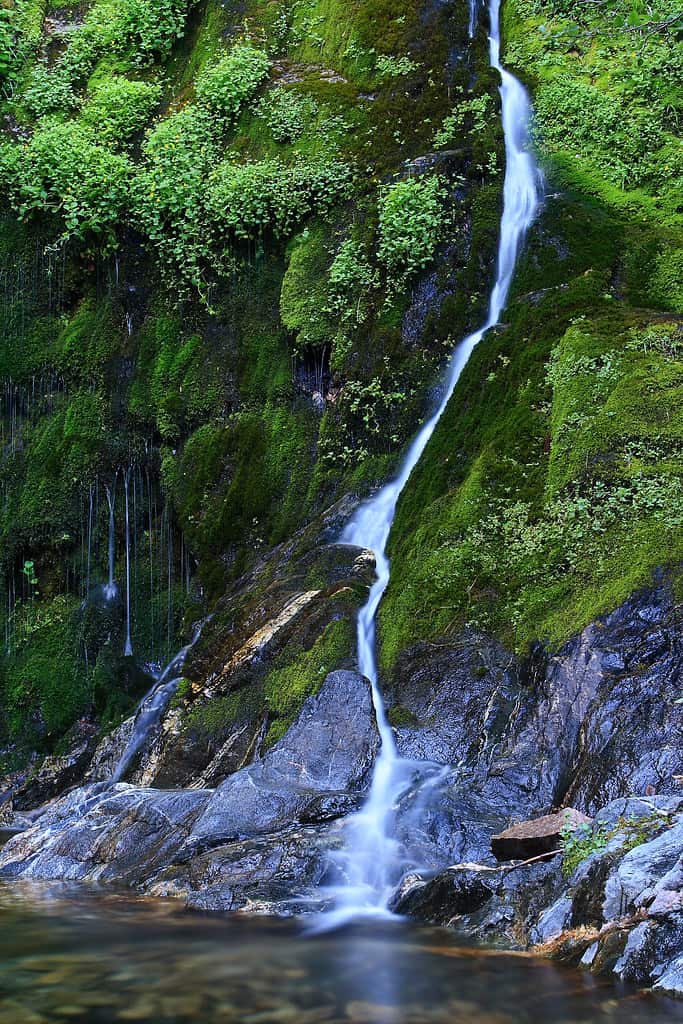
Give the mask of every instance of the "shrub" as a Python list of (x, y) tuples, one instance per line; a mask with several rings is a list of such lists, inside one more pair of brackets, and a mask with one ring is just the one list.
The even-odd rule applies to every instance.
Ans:
[(256, 115), (265, 121), (275, 141), (282, 143), (291, 142), (301, 136), (316, 113), (317, 105), (311, 97), (303, 96), (295, 91), (277, 87), (266, 94), (256, 107)]
[(131, 63), (137, 66), (144, 66), (157, 56), (164, 56), (169, 53), (174, 41), (182, 35), (188, 5), (186, 0), (98, 0), (90, 9), (84, 24), (72, 36), (68, 46), (60, 62), (73, 82), (85, 81), (105, 52), (128, 57)]
[(160, 100), (161, 88), (156, 84), (140, 81), (132, 81), (122, 77), (115, 76), (107, 79), (95, 88), (82, 113), (82, 122), (97, 129), (99, 139), (108, 144), (115, 144), (126, 141), (142, 129)]
[(229, 230), (239, 239), (255, 238), (268, 230), (278, 237), (287, 236), (297, 224), (310, 213), (323, 211), (346, 195), (350, 180), (349, 166), (339, 161), (286, 165), (274, 159), (239, 165), (224, 161), (213, 175), (209, 184), (208, 204), (215, 222), (220, 228)]
[(12, 204), (20, 217), (26, 218), (35, 213), (55, 213), (63, 220), (63, 237), (95, 242), (105, 248), (115, 242), (115, 227), (127, 206), (132, 166), (125, 157), (115, 154), (96, 143), (97, 136), (91, 129), (73, 122), (62, 124), (50, 124), (37, 132), (26, 146), (6, 146), (0, 153), (0, 179), (6, 183)]
[(231, 120), (236, 117), (244, 103), (252, 97), (259, 85), (267, 75), (270, 67), (270, 62), (266, 52), (244, 44), (235, 46), (228, 55), (216, 63), (204, 69), (197, 80), (196, 87), (197, 97), (202, 103)]
[(33, 70), (30, 82), (23, 96), (23, 104), (33, 117), (38, 118), (57, 111), (71, 112), (79, 107), (80, 101), (73, 91), (69, 78), (62, 67), (58, 66), (50, 70), (45, 64), (37, 64)]
[(203, 262), (209, 251), (209, 240), (204, 205), (206, 179), (210, 169), (217, 162), (218, 152), (215, 121), (210, 112), (204, 108), (191, 104), (157, 124), (149, 133), (143, 147), (144, 163), (133, 183), (133, 201), (135, 212), (148, 236), (162, 257), (162, 265), (180, 273), (182, 277), (201, 287)]
[(442, 206), (443, 190), (440, 177), (401, 180), (383, 190), (380, 197), (379, 223), (380, 235), (378, 254), (391, 276), (397, 274), (404, 277), (424, 268), (432, 259), (443, 225), (443, 211)]

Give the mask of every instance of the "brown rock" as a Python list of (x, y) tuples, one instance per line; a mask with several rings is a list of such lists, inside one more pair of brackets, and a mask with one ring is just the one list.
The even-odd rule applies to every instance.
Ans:
[(491, 837), (491, 849), (495, 857), (500, 861), (519, 859), (525, 860), (533, 857), (560, 851), (562, 833), (569, 825), (572, 831), (584, 824), (590, 824), (591, 818), (572, 808), (565, 808), (555, 813), (535, 819), (522, 822), (513, 826), (501, 833)]

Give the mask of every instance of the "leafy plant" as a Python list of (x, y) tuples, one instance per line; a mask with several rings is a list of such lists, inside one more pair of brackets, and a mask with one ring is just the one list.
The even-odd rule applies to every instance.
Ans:
[(439, 175), (427, 178), (413, 178), (402, 180), (384, 188), (380, 194), (379, 211), (379, 239), (378, 256), (390, 275), (402, 280), (427, 266), (432, 259), (444, 225), (443, 199), (444, 195), (443, 185)]
[(286, 237), (309, 213), (325, 211), (332, 203), (342, 200), (348, 192), (350, 181), (350, 168), (340, 161), (300, 162), (289, 166), (273, 159), (238, 165), (227, 161), (220, 165), (210, 178), (207, 203), (215, 224), (221, 230), (228, 230), (238, 239), (251, 239), (270, 231), (277, 237)]
[(216, 63), (207, 66), (198, 77), (196, 84), (196, 93), (199, 101), (231, 121), (235, 118), (244, 104), (252, 97), (258, 87), (268, 74), (270, 67), (270, 59), (265, 52), (247, 44), (242, 44), (234, 47), (229, 54)]
[(113, 153), (98, 144), (96, 133), (88, 127), (72, 122), (51, 124), (38, 130), (27, 145), (20, 147), (7, 145), (0, 150), (0, 179), (5, 182), (12, 204), (20, 217), (25, 218), (38, 213), (53, 213), (58, 215), (63, 223), (63, 240), (71, 238), (105, 247), (115, 245), (116, 228), (128, 203), (132, 167), (125, 157)]
[(111, 145), (118, 145), (127, 141), (135, 134), (143, 129), (154, 109), (158, 105), (161, 95), (161, 87), (151, 82), (134, 81), (118, 76), (113, 76), (104, 80), (95, 87), (82, 112), (81, 121), (96, 130), (101, 141)]
[(294, 90), (278, 87), (268, 92), (259, 102), (255, 111), (257, 116), (265, 122), (276, 142), (287, 143), (294, 141), (302, 135), (314, 116), (318, 108), (312, 97), (302, 95)]
[(603, 850), (607, 844), (609, 836), (606, 830), (602, 828), (593, 829), (590, 824), (585, 824), (574, 827), (569, 816), (561, 834), (562, 866), (562, 872), (565, 878), (570, 877), (579, 865), (592, 854)]
[(59, 111), (69, 115), (80, 106), (80, 99), (74, 92), (70, 79), (61, 66), (49, 68), (43, 63), (39, 63), (34, 67), (30, 81), (22, 97), (22, 103), (32, 116), (37, 119), (54, 112)]

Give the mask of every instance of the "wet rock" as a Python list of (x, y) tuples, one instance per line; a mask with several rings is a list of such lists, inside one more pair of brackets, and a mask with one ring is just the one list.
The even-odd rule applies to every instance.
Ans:
[(97, 729), (95, 723), (87, 719), (81, 719), (73, 729), (71, 737), (72, 741), (64, 755), (47, 757), (32, 775), (16, 788), (12, 796), (13, 807), (17, 810), (25, 810), (37, 807), (60, 794), (70, 786), (77, 784), (81, 779), (93, 755), (96, 743)]
[(454, 918), (477, 911), (494, 896), (495, 880), (491, 883), (490, 873), (464, 868), (454, 867), (427, 881), (416, 881), (394, 901), (392, 908), (396, 913), (408, 916), (427, 923), (442, 925), (450, 925)]
[(125, 784), (108, 787), (99, 784), (72, 792), (39, 817), (32, 827), (8, 842), (0, 852), (0, 876), (123, 882), (127, 884), (138, 884), (169, 862), (188, 834), (194, 820), (207, 804), (211, 794), (203, 791), (168, 791), (140, 790)]
[(230, 840), (271, 832), (316, 813), (321, 795), (341, 799), (340, 810), (349, 805), (337, 794), (358, 792), (366, 786), (379, 742), (369, 685), (359, 674), (347, 671), (337, 671), (328, 675), (319, 693), (307, 700), (296, 723), (279, 743), (260, 761), (232, 775), (218, 788), (195, 825), (188, 846), (198, 850)]
[[(606, 881), (603, 913), (606, 920), (618, 918), (635, 911), (636, 907), (650, 902), (654, 897), (656, 884), (678, 865), (683, 847), (683, 815), (676, 824), (651, 841), (637, 846), (624, 856), (613, 875)], [(678, 886), (683, 880), (683, 876), (678, 873)], [(671, 876), (673, 886), (675, 876)]]
[(575, 831), (581, 825), (589, 824), (591, 819), (572, 808), (566, 808), (561, 811), (535, 819), (519, 823), (499, 834), (491, 836), (491, 848), (494, 855), (499, 861), (518, 859), (526, 859), (560, 850), (562, 834), (565, 830)]
[(223, 845), (177, 864), (172, 864), (150, 882), (148, 889), (153, 895), (169, 895), (184, 899), (189, 907), (205, 910), (244, 910), (274, 913), (287, 917), (306, 906), (305, 893), (312, 893), (322, 880), (327, 870), (329, 851), (339, 844), (339, 830), (332, 825), (320, 827), (290, 828), (278, 834), (256, 837)]
[(530, 934), (531, 941), (535, 943), (544, 943), (568, 929), (571, 921), (572, 911), (572, 900), (566, 897), (562, 897), (556, 901), (542, 913), (537, 924)]
[(683, 954), (673, 961), (662, 975), (656, 982), (654, 986), (654, 991), (683, 1000)]

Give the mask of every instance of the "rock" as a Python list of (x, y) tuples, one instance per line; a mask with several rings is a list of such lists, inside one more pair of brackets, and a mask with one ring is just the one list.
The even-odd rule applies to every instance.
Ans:
[(563, 896), (544, 911), (532, 933), (532, 941), (536, 943), (544, 943), (560, 934), (568, 928), (571, 920), (572, 908), (572, 900)]
[(275, 831), (299, 820), (320, 814), (320, 797), (334, 798), (342, 812), (348, 805), (343, 794), (360, 792), (366, 785), (379, 743), (369, 683), (355, 672), (337, 671), (328, 675), (319, 693), (307, 700), (296, 723), (263, 759), (229, 777), (215, 792), (203, 813), (195, 824), (187, 845), (194, 852), (232, 840)]
[(427, 881), (416, 881), (393, 903), (392, 908), (396, 914), (409, 916), (424, 922), (439, 925), (450, 925), (456, 917), (472, 913), (478, 910), (493, 897), (496, 886), (495, 872), (490, 872), (454, 867)]
[(619, 918), (634, 912), (637, 906), (646, 902), (648, 896), (654, 897), (654, 886), (672, 869), (677, 865), (683, 849), (683, 815), (676, 824), (651, 841), (637, 846), (623, 857), (615, 872), (606, 882), (603, 913), (606, 920)]
[(184, 899), (189, 907), (205, 910), (244, 910), (275, 913), (286, 916), (304, 909), (307, 904), (306, 894), (319, 898), (314, 891), (322, 880), (327, 869), (329, 851), (340, 843), (340, 831), (333, 824), (321, 827), (291, 828), (277, 834), (256, 837), (223, 845), (177, 864), (171, 864), (150, 883), (148, 890), (153, 895), (170, 895)]
[(107, 787), (100, 784), (75, 791), (54, 805), (27, 830), (9, 841), (0, 851), (0, 874), (7, 877), (54, 878), (139, 884), (169, 862), (188, 834), (193, 821), (206, 805), (211, 794), (205, 791), (170, 791), (140, 790), (125, 784)]
[(0, 852), (0, 875), (7, 877), (54, 878), (117, 882), (152, 892), (185, 898), (192, 907), (233, 910), (248, 906), (281, 907), (287, 912), (292, 895), (318, 885), (326, 871), (328, 852), (339, 841), (335, 823), (297, 826), (297, 819), (323, 821), (348, 812), (365, 786), (379, 743), (368, 682), (356, 673), (340, 671), (329, 674), (317, 695), (308, 698), (295, 724), (266, 757), (234, 775), (216, 791), (190, 789), (169, 791), (100, 782), (79, 788), (47, 808), (26, 832), (10, 840)]
[(662, 975), (656, 982), (654, 986), (654, 991), (683, 1000), (683, 954), (672, 961)]
[(547, 853), (559, 852), (561, 844), (562, 832), (569, 828), (572, 832), (582, 825), (590, 824), (591, 819), (572, 808), (567, 808), (555, 813), (517, 824), (497, 835), (491, 836), (491, 849), (495, 857), (500, 861), (519, 859), (527, 859)]
[(96, 742), (97, 730), (95, 723), (87, 719), (83, 719), (76, 724), (71, 732), (72, 741), (66, 753), (60, 756), (52, 756), (45, 758), (41, 765), (12, 794), (13, 807), (17, 810), (25, 810), (39, 806), (63, 792), (67, 788), (80, 782), (93, 754)]

